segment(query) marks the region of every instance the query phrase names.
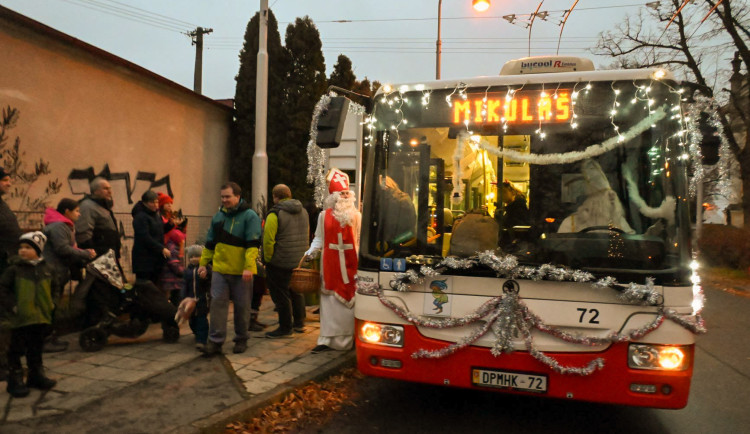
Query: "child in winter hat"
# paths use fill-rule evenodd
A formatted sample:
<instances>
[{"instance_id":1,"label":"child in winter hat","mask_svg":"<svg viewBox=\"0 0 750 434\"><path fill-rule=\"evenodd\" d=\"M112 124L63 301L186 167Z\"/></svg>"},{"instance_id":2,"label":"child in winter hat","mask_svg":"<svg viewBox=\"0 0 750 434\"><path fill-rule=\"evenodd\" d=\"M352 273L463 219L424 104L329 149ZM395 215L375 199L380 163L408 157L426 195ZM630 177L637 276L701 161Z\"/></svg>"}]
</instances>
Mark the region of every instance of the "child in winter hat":
<instances>
[{"instance_id":1,"label":"child in winter hat","mask_svg":"<svg viewBox=\"0 0 750 434\"><path fill-rule=\"evenodd\" d=\"M7 355L9 372L8 376L7 391L12 397L23 397L29 394L29 388L48 390L55 386L56 381L46 377L43 366L42 351L45 336L49 333L54 306L51 293L54 279L52 267L40 258L47 239L41 231L24 233L19 239L18 256L5 271L0 279L0 316L9 319L11 334ZM23 380L24 373L21 363L22 356L26 357L28 369L28 377L25 384Z\"/></svg>"},{"instance_id":2,"label":"child in winter hat","mask_svg":"<svg viewBox=\"0 0 750 434\"><path fill-rule=\"evenodd\" d=\"M19 240L19 244L22 243L29 245L36 250L37 256L40 258L44 249L44 246L47 241L47 237L43 233L39 231L34 232L29 232L22 235Z\"/></svg>"}]
</instances>

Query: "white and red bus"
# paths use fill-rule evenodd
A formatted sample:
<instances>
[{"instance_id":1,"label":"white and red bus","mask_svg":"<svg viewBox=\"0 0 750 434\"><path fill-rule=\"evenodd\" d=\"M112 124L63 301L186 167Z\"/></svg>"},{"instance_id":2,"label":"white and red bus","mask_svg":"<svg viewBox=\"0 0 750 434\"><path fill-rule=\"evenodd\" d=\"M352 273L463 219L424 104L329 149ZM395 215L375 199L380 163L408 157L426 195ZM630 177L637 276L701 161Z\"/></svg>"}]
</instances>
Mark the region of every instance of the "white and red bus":
<instances>
[{"instance_id":1,"label":"white and red bus","mask_svg":"<svg viewBox=\"0 0 750 434\"><path fill-rule=\"evenodd\" d=\"M507 63L498 76L383 86L373 99L362 155L362 223L358 285L355 308L357 364L365 375L433 384L566 399L662 408L683 408L687 403L693 370L694 333L702 331L700 289L697 284L691 251L687 169L690 161L686 122L681 110L681 89L668 70L596 70L586 58L553 57L523 59Z\"/></svg>"}]
</instances>

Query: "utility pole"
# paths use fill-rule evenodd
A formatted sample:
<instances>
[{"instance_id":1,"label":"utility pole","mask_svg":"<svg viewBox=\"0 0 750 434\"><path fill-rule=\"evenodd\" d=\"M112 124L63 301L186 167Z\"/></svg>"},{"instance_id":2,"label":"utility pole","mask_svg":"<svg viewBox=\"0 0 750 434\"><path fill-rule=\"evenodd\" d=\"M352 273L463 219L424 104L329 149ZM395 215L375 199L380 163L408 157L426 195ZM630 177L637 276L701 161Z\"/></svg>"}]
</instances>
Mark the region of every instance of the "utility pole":
<instances>
[{"instance_id":1,"label":"utility pole","mask_svg":"<svg viewBox=\"0 0 750 434\"><path fill-rule=\"evenodd\" d=\"M203 37L204 34L212 33L213 29L205 29L201 27L198 27L193 31L187 34L192 37L192 44L196 46L196 52L194 74L194 91L199 94L202 93L202 71Z\"/></svg>"},{"instance_id":2,"label":"utility pole","mask_svg":"<svg viewBox=\"0 0 750 434\"><path fill-rule=\"evenodd\" d=\"M268 63L267 40L268 14L268 0L260 0L259 29L259 44L257 57L256 98L255 150L252 162L252 206L257 209L264 203L268 189L268 157L266 152L267 136L267 110L268 88ZM257 212L265 210L256 209Z\"/></svg>"}]
</instances>

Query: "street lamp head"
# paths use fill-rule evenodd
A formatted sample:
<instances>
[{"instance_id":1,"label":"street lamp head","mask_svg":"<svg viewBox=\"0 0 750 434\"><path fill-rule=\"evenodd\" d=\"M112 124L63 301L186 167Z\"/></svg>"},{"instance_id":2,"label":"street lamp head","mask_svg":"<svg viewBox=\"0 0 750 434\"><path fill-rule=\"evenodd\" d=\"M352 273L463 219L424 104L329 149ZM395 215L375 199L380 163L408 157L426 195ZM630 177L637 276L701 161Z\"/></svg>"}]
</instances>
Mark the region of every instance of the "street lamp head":
<instances>
[{"instance_id":1,"label":"street lamp head","mask_svg":"<svg viewBox=\"0 0 750 434\"><path fill-rule=\"evenodd\" d=\"M472 3L474 9L479 12L483 12L487 10L490 6L490 1L488 0L473 0Z\"/></svg>"}]
</instances>

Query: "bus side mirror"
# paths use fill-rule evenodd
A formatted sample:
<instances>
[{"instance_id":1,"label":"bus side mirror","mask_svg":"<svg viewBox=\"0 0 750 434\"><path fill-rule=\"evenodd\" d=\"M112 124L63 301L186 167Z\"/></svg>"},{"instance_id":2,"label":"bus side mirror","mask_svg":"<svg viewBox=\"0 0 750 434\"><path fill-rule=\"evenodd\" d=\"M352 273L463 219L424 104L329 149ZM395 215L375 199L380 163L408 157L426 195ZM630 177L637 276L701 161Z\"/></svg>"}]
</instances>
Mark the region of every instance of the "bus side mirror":
<instances>
[{"instance_id":1,"label":"bus side mirror","mask_svg":"<svg viewBox=\"0 0 750 434\"><path fill-rule=\"evenodd\" d=\"M346 118L350 102L348 98L340 96L332 97L327 108L321 114L317 126L317 136L316 143L321 148L337 148L340 144Z\"/></svg>"}]
</instances>

